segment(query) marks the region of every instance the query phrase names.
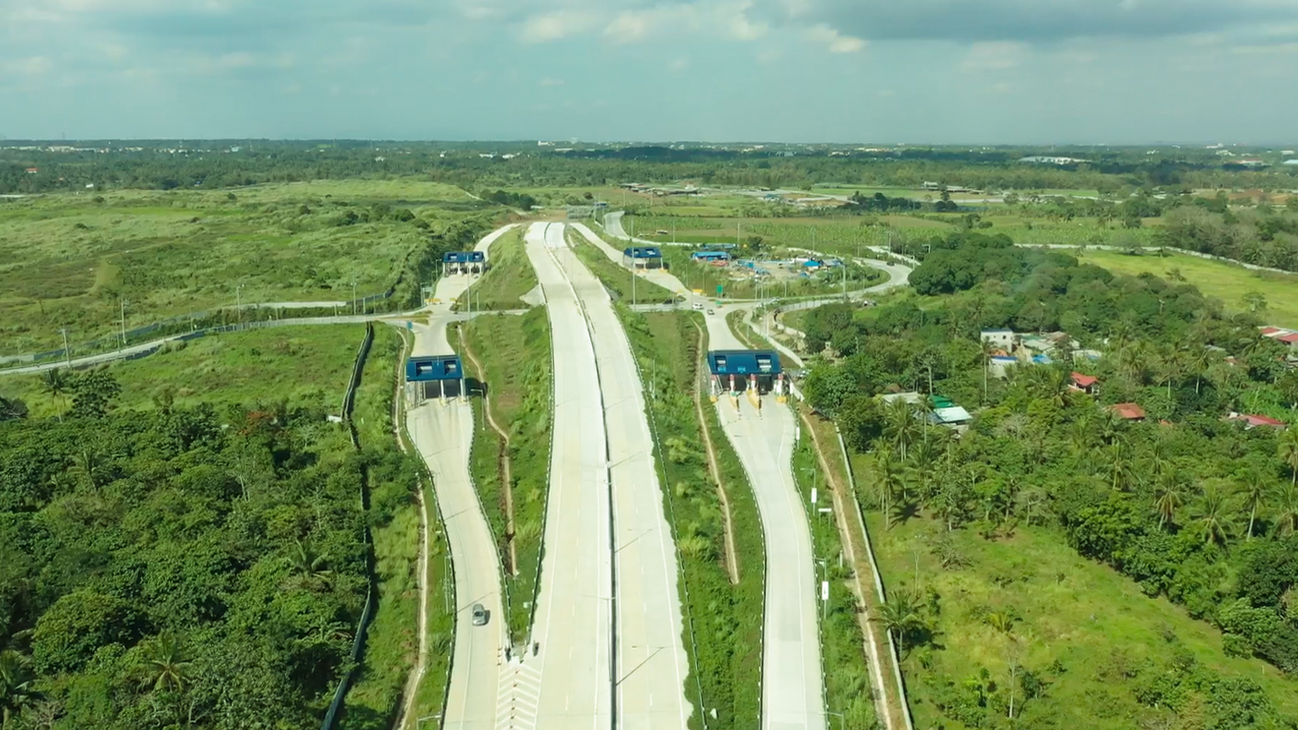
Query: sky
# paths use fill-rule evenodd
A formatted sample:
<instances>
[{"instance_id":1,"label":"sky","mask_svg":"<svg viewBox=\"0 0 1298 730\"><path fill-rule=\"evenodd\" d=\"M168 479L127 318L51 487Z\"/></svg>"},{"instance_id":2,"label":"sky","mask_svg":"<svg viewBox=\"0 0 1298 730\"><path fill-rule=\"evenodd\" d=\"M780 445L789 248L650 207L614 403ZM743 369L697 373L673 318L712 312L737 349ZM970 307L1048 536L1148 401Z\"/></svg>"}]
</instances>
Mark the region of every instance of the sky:
<instances>
[{"instance_id":1,"label":"sky","mask_svg":"<svg viewBox=\"0 0 1298 730\"><path fill-rule=\"evenodd\" d=\"M1298 132L1298 0L493 0L0 0L0 134L9 139L196 138L339 138L443 140L736 141L944 144L1149 144L1163 142L1287 144Z\"/></svg>"}]
</instances>

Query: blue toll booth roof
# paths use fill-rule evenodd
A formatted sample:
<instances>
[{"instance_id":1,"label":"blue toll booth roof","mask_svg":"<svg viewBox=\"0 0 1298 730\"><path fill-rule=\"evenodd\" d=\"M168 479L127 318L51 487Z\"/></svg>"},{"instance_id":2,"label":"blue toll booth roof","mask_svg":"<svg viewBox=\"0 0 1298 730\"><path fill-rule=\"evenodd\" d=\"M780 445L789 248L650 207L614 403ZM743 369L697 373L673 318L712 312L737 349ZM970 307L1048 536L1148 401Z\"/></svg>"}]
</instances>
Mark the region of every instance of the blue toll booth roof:
<instances>
[{"instance_id":1,"label":"blue toll booth roof","mask_svg":"<svg viewBox=\"0 0 1298 730\"><path fill-rule=\"evenodd\" d=\"M782 370L778 353L774 351L742 350L720 350L709 352L707 357L710 371L713 375L773 375L780 374Z\"/></svg>"},{"instance_id":2,"label":"blue toll booth roof","mask_svg":"<svg viewBox=\"0 0 1298 730\"><path fill-rule=\"evenodd\" d=\"M412 382L418 382L448 380L459 380L464 376L460 357L456 355L447 356L412 357L407 360L406 367L406 380Z\"/></svg>"},{"instance_id":3,"label":"blue toll booth roof","mask_svg":"<svg viewBox=\"0 0 1298 730\"><path fill-rule=\"evenodd\" d=\"M462 251L460 252L448 252L444 254L443 263L455 263L459 264L468 263L482 263L486 260L484 252L478 251Z\"/></svg>"},{"instance_id":4,"label":"blue toll booth roof","mask_svg":"<svg viewBox=\"0 0 1298 730\"><path fill-rule=\"evenodd\" d=\"M632 247L624 249L624 256L628 256L637 259L662 258L661 250L657 247Z\"/></svg>"}]
</instances>

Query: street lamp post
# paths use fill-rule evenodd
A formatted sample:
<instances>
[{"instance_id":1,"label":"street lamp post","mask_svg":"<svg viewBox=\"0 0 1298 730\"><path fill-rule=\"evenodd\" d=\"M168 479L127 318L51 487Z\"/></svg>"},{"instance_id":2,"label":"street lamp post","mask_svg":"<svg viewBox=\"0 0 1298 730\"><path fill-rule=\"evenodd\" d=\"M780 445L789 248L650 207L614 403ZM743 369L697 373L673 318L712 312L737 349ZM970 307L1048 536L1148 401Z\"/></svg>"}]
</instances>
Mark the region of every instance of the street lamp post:
<instances>
[{"instance_id":1,"label":"street lamp post","mask_svg":"<svg viewBox=\"0 0 1298 730\"><path fill-rule=\"evenodd\" d=\"M241 324L242 322L241 290L245 286L242 284L236 285L236 307L237 323Z\"/></svg>"}]
</instances>

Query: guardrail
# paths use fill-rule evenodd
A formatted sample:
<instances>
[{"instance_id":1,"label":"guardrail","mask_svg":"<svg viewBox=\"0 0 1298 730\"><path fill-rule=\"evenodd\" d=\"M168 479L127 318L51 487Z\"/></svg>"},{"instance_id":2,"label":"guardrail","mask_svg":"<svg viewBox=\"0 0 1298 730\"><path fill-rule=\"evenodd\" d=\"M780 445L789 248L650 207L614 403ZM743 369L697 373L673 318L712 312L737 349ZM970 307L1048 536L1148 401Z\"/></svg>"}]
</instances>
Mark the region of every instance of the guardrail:
<instances>
[{"instance_id":1,"label":"guardrail","mask_svg":"<svg viewBox=\"0 0 1298 730\"><path fill-rule=\"evenodd\" d=\"M366 554L365 570L367 581L366 599L356 630L350 659L352 665L340 680L322 725L322 730L334 730L347 693L359 670L364 653L368 627L373 618L376 606L377 580L372 535L367 519L363 531ZM360 384L364 367L374 339L373 324L367 324L365 336L358 351L342 403L342 416L348 428L351 442L355 450L360 451L359 437L352 418L356 390ZM367 515L370 505L368 477L368 468L361 463L360 493L362 513Z\"/></svg>"}]
</instances>

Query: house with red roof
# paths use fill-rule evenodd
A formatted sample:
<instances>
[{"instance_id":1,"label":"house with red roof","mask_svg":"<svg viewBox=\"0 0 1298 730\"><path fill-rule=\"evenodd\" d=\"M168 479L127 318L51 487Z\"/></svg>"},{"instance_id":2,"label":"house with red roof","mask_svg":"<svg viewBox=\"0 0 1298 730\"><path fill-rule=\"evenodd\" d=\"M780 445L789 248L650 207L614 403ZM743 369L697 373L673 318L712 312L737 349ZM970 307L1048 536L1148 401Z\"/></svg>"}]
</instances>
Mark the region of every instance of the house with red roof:
<instances>
[{"instance_id":1,"label":"house with red roof","mask_svg":"<svg viewBox=\"0 0 1298 730\"><path fill-rule=\"evenodd\" d=\"M1246 430L1251 430L1258 427L1266 427L1283 430L1288 426L1285 422L1264 415L1246 414L1232 412L1227 416L1225 420L1241 422L1245 424Z\"/></svg>"},{"instance_id":2,"label":"house with red roof","mask_svg":"<svg viewBox=\"0 0 1298 730\"><path fill-rule=\"evenodd\" d=\"M1071 373L1071 374L1071 382L1069 388L1075 391L1084 392L1093 396L1096 392L1096 387L1098 383L1098 377L1091 376L1076 372Z\"/></svg>"},{"instance_id":3,"label":"house with red roof","mask_svg":"<svg viewBox=\"0 0 1298 730\"><path fill-rule=\"evenodd\" d=\"M1137 404L1132 402L1116 404L1110 406L1110 410L1124 420L1135 421L1145 420L1146 414L1143 409Z\"/></svg>"},{"instance_id":4,"label":"house with red roof","mask_svg":"<svg viewBox=\"0 0 1298 730\"><path fill-rule=\"evenodd\" d=\"M1298 349L1298 332L1286 334L1277 336L1275 339L1290 346L1292 348Z\"/></svg>"}]
</instances>

